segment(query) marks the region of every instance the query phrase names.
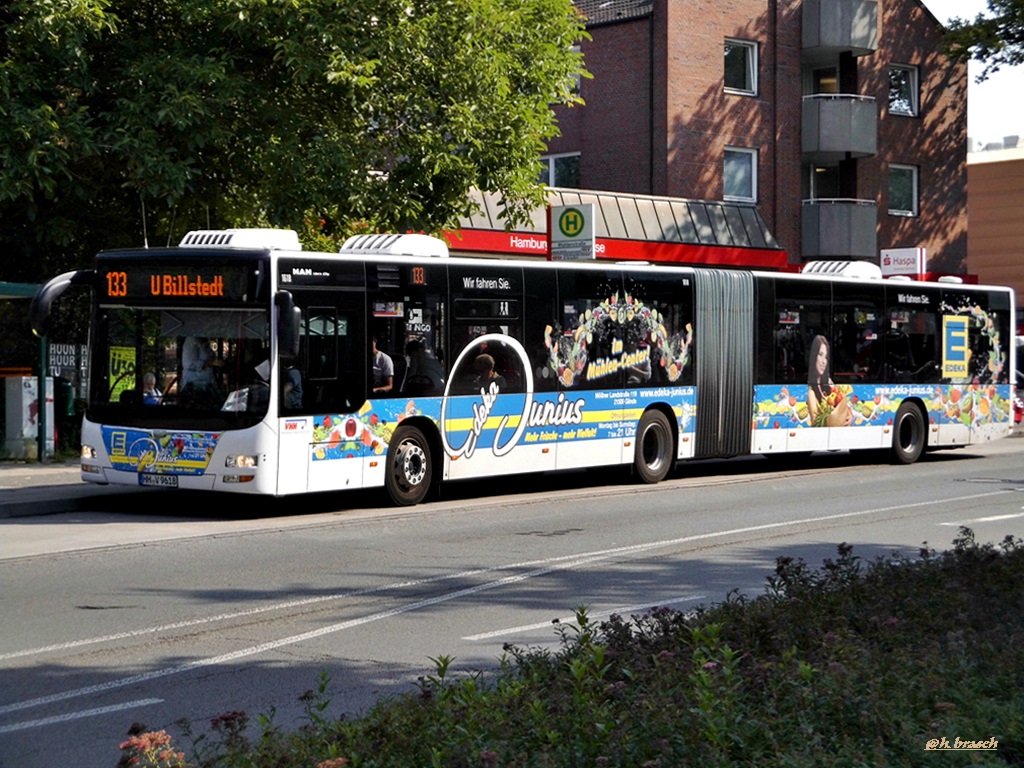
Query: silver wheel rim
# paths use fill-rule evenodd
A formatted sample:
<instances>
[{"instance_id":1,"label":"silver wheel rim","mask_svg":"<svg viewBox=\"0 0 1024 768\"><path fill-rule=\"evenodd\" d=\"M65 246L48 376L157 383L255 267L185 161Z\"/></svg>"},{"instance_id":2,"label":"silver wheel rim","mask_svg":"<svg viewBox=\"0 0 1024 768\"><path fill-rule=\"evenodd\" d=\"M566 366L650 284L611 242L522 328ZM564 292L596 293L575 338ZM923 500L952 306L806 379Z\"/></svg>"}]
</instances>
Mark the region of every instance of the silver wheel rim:
<instances>
[{"instance_id":1,"label":"silver wheel rim","mask_svg":"<svg viewBox=\"0 0 1024 768\"><path fill-rule=\"evenodd\" d=\"M417 444L410 442L402 446L399 463L400 477L408 487L418 486L424 479L426 472L426 455L422 448Z\"/></svg>"}]
</instances>

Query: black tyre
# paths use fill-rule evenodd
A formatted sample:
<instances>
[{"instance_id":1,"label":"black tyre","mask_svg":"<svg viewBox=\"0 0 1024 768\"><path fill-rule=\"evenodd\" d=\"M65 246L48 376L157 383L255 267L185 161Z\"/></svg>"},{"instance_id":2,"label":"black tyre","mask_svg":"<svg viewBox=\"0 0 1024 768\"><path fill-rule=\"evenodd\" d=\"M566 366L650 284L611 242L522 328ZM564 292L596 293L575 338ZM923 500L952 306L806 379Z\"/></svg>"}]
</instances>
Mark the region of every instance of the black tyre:
<instances>
[{"instance_id":1,"label":"black tyre","mask_svg":"<svg viewBox=\"0 0 1024 768\"><path fill-rule=\"evenodd\" d=\"M433 470L430 449L426 438L420 429L411 426L399 428L395 433L388 450L386 468L385 484L391 499L396 505L403 506L416 505L425 498L431 486Z\"/></svg>"},{"instance_id":2,"label":"black tyre","mask_svg":"<svg viewBox=\"0 0 1024 768\"><path fill-rule=\"evenodd\" d=\"M897 411L893 427L893 440L891 453L893 461L900 464L910 464L916 462L922 454L926 446L926 431L924 418L920 409L912 403L904 402Z\"/></svg>"},{"instance_id":3,"label":"black tyre","mask_svg":"<svg viewBox=\"0 0 1024 768\"><path fill-rule=\"evenodd\" d=\"M670 420L659 410L649 410L642 417L638 426L635 445L634 464L636 475L640 481L650 484L658 483L665 478L674 464L674 452L675 448L674 433Z\"/></svg>"}]
</instances>

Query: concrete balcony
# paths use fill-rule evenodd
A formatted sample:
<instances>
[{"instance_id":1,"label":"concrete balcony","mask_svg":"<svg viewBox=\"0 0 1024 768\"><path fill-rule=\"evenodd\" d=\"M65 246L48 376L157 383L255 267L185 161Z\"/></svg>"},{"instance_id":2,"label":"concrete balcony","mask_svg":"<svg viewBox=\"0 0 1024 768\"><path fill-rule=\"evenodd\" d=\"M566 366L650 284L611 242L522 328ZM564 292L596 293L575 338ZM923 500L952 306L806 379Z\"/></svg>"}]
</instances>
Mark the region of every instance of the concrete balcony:
<instances>
[{"instance_id":1,"label":"concrete balcony","mask_svg":"<svg viewBox=\"0 0 1024 768\"><path fill-rule=\"evenodd\" d=\"M820 163L827 163L849 158L867 157L875 154L877 150L878 116L875 98L845 94L816 94L803 97L801 132L802 150L805 161Z\"/></svg>"},{"instance_id":2,"label":"concrete balcony","mask_svg":"<svg viewBox=\"0 0 1024 768\"><path fill-rule=\"evenodd\" d=\"M842 53L850 53L854 56L868 55L878 49L878 3L874 0L804 0L802 7L802 42L804 60L827 59Z\"/></svg>"},{"instance_id":3,"label":"concrete balcony","mask_svg":"<svg viewBox=\"0 0 1024 768\"><path fill-rule=\"evenodd\" d=\"M874 201L850 199L829 199L803 200L802 215L802 257L805 261L811 259L863 259L877 263L878 256L877 243L877 205Z\"/></svg>"}]
</instances>

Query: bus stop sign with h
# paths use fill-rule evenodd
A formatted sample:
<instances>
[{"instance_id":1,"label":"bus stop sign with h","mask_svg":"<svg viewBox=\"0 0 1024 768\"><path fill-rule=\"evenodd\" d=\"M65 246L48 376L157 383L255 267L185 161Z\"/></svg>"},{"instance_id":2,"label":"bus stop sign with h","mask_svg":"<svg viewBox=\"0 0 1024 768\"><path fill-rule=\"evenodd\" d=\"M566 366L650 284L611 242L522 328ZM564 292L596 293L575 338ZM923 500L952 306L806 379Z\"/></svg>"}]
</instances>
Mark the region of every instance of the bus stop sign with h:
<instances>
[{"instance_id":1,"label":"bus stop sign with h","mask_svg":"<svg viewBox=\"0 0 1024 768\"><path fill-rule=\"evenodd\" d=\"M584 203L570 206L550 206L548 210L549 226L549 260L558 261L591 260L595 258L594 203Z\"/></svg>"}]
</instances>

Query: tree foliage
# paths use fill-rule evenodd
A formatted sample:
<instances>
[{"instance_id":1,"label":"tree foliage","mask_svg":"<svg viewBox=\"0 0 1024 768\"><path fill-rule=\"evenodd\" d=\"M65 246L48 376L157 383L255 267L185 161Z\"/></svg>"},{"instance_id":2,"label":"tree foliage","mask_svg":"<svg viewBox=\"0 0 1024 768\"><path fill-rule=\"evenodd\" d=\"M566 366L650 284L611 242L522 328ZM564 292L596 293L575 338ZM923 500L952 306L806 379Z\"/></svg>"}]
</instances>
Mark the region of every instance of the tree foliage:
<instances>
[{"instance_id":1,"label":"tree foliage","mask_svg":"<svg viewBox=\"0 0 1024 768\"><path fill-rule=\"evenodd\" d=\"M543 195L536 182L539 156L557 129L551 105L574 103L573 79L583 73L581 56L570 49L586 32L570 0L12 0L0 14L0 242L6 279L35 281L86 262L98 248L177 240L188 228L266 225L293 227L311 236L363 229L439 231L467 212L466 192L473 186L503 194L508 222L522 221Z\"/></svg>"},{"instance_id":2,"label":"tree foliage","mask_svg":"<svg viewBox=\"0 0 1024 768\"><path fill-rule=\"evenodd\" d=\"M944 41L944 50L959 61L977 60L986 64L979 79L983 80L990 74L1005 66L1020 65L1024 60L1024 0L987 0L988 14L978 14L973 21L958 17L949 22Z\"/></svg>"}]
</instances>

